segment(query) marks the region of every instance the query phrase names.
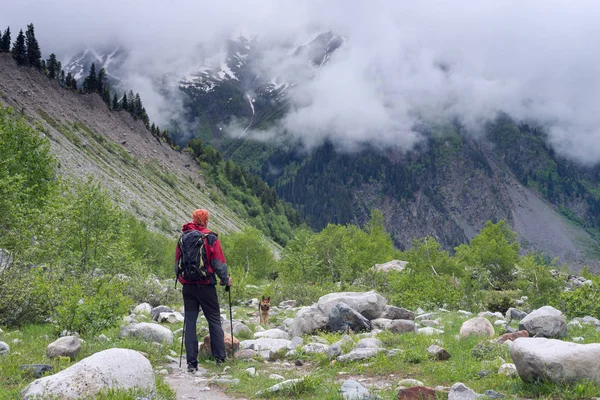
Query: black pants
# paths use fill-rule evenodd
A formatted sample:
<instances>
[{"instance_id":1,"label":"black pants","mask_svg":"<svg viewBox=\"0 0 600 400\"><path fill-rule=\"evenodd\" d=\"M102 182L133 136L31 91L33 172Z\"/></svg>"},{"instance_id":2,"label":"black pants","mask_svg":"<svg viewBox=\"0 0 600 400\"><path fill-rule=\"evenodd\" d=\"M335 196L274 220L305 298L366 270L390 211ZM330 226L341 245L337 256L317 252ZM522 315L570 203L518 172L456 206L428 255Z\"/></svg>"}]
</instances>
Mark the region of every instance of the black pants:
<instances>
[{"instance_id":1,"label":"black pants","mask_svg":"<svg viewBox=\"0 0 600 400\"><path fill-rule=\"evenodd\" d=\"M220 314L220 310L216 288L214 285L200 285L184 284L182 290L184 304L185 334L186 357L188 364L197 365L198 349L198 340L196 330L196 324L200 307L201 307L209 326L209 330L212 354L214 358L224 360L226 356L224 341L224 334L221 323Z\"/></svg>"}]
</instances>

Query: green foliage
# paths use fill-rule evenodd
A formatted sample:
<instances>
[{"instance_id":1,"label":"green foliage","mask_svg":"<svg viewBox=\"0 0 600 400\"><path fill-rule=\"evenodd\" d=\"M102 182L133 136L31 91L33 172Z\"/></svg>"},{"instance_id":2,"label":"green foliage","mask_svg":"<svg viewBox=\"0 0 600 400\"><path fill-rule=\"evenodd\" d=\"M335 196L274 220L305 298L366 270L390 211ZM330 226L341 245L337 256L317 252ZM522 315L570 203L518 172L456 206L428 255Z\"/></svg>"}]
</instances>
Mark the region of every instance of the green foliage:
<instances>
[{"instance_id":1,"label":"green foliage","mask_svg":"<svg viewBox=\"0 0 600 400\"><path fill-rule=\"evenodd\" d=\"M122 295L125 285L123 281L107 278L98 278L86 281L84 286L78 279L68 277L62 283L61 288L54 311L54 319L57 332L67 331L80 333L82 335L92 336L119 323L122 317L133 303L131 298Z\"/></svg>"},{"instance_id":2,"label":"green foliage","mask_svg":"<svg viewBox=\"0 0 600 400\"><path fill-rule=\"evenodd\" d=\"M464 244L459 246L456 250L456 255L461 262L471 268L478 276L483 277L490 287L495 287L506 288L513 279L513 273L518 259L519 245L516 239L516 235L502 220L495 224L488 221L482 231L475 237L471 241L468 245Z\"/></svg>"},{"instance_id":3,"label":"green foliage","mask_svg":"<svg viewBox=\"0 0 600 400\"><path fill-rule=\"evenodd\" d=\"M548 266L540 255L533 254L529 254L521 258L519 265L519 278L517 285L523 295L527 296L532 307L537 308L546 305L551 304L564 287L564 282L562 282L550 273L551 268Z\"/></svg>"},{"instance_id":4,"label":"green foliage","mask_svg":"<svg viewBox=\"0 0 600 400\"><path fill-rule=\"evenodd\" d=\"M598 278L592 287L585 286L569 291L562 291L559 296L552 298L549 304L560 310L568 316L572 318L577 317L592 316L596 317L600 316L600 290L598 287L600 280Z\"/></svg>"},{"instance_id":5,"label":"green foliage","mask_svg":"<svg viewBox=\"0 0 600 400\"><path fill-rule=\"evenodd\" d=\"M271 250L265 238L258 229L249 227L244 230L243 232L226 235L221 237L223 248L226 249L227 259L227 265L233 269L240 271L245 278L250 277L257 279L272 278L275 271L275 260Z\"/></svg>"}]
</instances>

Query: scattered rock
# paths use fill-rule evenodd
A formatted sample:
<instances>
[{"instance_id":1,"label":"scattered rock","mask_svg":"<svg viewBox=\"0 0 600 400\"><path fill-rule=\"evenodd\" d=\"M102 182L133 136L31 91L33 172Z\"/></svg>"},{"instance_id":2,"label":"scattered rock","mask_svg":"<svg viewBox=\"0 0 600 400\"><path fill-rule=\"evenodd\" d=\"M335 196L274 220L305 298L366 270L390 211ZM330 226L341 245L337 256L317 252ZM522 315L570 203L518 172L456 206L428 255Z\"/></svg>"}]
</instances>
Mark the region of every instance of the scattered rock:
<instances>
[{"instance_id":1,"label":"scattered rock","mask_svg":"<svg viewBox=\"0 0 600 400\"><path fill-rule=\"evenodd\" d=\"M122 327L119 335L121 338L130 336L133 337L137 337L145 340L151 342L167 343L169 345L173 344L174 338L173 332L169 329L156 323L140 323L138 324L132 324Z\"/></svg>"},{"instance_id":2,"label":"scattered rock","mask_svg":"<svg viewBox=\"0 0 600 400\"><path fill-rule=\"evenodd\" d=\"M290 338L288 333L282 330L278 329L271 329L255 333L254 336L255 339L261 338L280 339L284 339L289 340Z\"/></svg>"},{"instance_id":3,"label":"scattered rock","mask_svg":"<svg viewBox=\"0 0 600 400\"><path fill-rule=\"evenodd\" d=\"M258 354L257 352L251 349L244 349L237 351L235 354L235 358L238 359L250 359L255 358Z\"/></svg>"},{"instance_id":4,"label":"scattered rock","mask_svg":"<svg viewBox=\"0 0 600 400\"><path fill-rule=\"evenodd\" d=\"M481 396L479 395L471 389L466 386L462 383L459 382L452 385L451 389L448 395L448 400L472 400L476 399Z\"/></svg>"},{"instance_id":5,"label":"scattered rock","mask_svg":"<svg viewBox=\"0 0 600 400\"><path fill-rule=\"evenodd\" d=\"M383 347L383 343L378 339L374 338L366 338L359 340L359 341L356 346L357 349L366 348L381 348Z\"/></svg>"},{"instance_id":6,"label":"scattered rock","mask_svg":"<svg viewBox=\"0 0 600 400\"><path fill-rule=\"evenodd\" d=\"M423 335L428 335L426 336L433 335L437 335L442 334L445 332L442 330L430 327L425 327L427 328L419 328L417 332L418 334Z\"/></svg>"},{"instance_id":7,"label":"scattered rock","mask_svg":"<svg viewBox=\"0 0 600 400\"><path fill-rule=\"evenodd\" d=\"M402 379L402 380L398 382L398 386L408 387L423 386L424 386L423 382L419 381L415 379Z\"/></svg>"},{"instance_id":8,"label":"scattered rock","mask_svg":"<svg viewBox=\"0 0 600 400\"><path fill-rule=\"evenodd\" d=\"M135 324L139 322L131 315L126 315L128 316L124 316L122 320L124 324Z\"/></svg>"},{"instance_id":9,"label":"scattered rock","mask_svg":"<svg viewBox=\"0 0 600 400\"><path fill-rule=\"evenodd\" d=\"M0 341L0 356L8 354L10 350L10 348L8 344L4 342Z\"/></svg>"},{"instance_id":10,"label":"scattered rock","mask_svg":"<svg viewBox=\"0 0 600 400\"><path fill-rule=\"evenodd\" d=\"M345 380L341 387L341 395L344 400L362 400L369 399L370 395L369 391L365 387L355 380Z\"/></svg>"},{"instance_id":11,"label":"scattered rock","mask_svg":"<svg viewBox=\"0 0 600 400\"><path fill-rule=\"evenodd\" d=\"M574 342L583 342L585 339L582 337L573 337L572 340Z\"/></svg>"},{"instance_id":12,"label":"scattered rock","mask_svg":"<svg viewBox=\"0 0 600 400\"><path fill-rule=\"evenodd\" d=\"M291 345L291 340L281 339L260 338L253 340L245 340L239 343L241 349L251 349L257 351L271 350L276 352L282 349L290 349Z\"/></svg>"},{"instance_id":13,"label":"scattered rock","mask_svg":"<svg viewBox=\"0 0 600 400\"><path fill-rule=\"evenodd\" d=\"M518 374L515 364L510 363L507 363L503 364L499 367L498 374L505 375L509 377L516 377Z\"/></svg>"},{"instance_id":14,"label":"scattered rock","mask_svg":"<svg viewBox=\"0 0 600 400\"><path fill-rule=\"evenodd\" d=\"M110 340L105 334L101 334L98 336L98 340L106 342L110 341Z\"/></svg>"},{"instance_id":15,"label":"scattered rock","mask_svg":"<svg viewBox=\"0 0 600 400\"><path fill-rule=\"evenodd\" d=\"M81 342L77 337L73 336L66 336L60 338L53 342L48 345L46 350L46 354L49 358L68 357L72 359L78 354L81 349Z\"/></svg>"},{"instance_id":16,"label":"scattered rock","mask_svg":"<svg viewBox=\"0 0 600 400\"><path fill-rule=\"evenodd\" d=\"M568 329L569 328L573 328L582 329L583 327L580 321L575 319L571 321L567 324Z\"/></svg>"},{"instance_id":17,"label":"scattered rock","mask_svg":"<svg viewBox=\"0 0 600 400\"><path fill-rule=\"evenodd\" d=\"M509 340L513 342L518 338L521 337L528 337L529 333L525 330L521 331L520 331L512 333L507 333L501 336L497 339L496 340L497 343L502 344Z\"/></svg>"},{"instance_id":18,"label":"scattered rock","mask_svg":"<svg viewBox=\"0 0 600 400\"><path fill-rule=\"evenodd\" d=\"M399 260L393 260L386 263L380 264L375 264L371 269L371 271L376 272L388 273L392 271L401 272L406 268L408 262Z\"/></svg>"},{"instance_id":19,"label":"scattered rock","mask_svg":"<svg viewBox=\"0 0 600 400\"><path fill-rule=\"evenodd\" d=\"M314 335L310 337L309 342L314 343L319 343L326 344L330 343L324 338L319 336L317 336Z\"/></svg>"},{"instance_id":20,"label":"scattered rock","mask_svg":"<svg viewBox=\"0 0 600 400\"><path fill-rule=\"evenodd\" d=\"M234 379L226 378L214 378L216 379L212 379L211 381L216 383L227 384L236 385L240 383L239 379L235 378Z\"/></svg>"},{"instance_id":21,"label":"scattered rock","mask_svg":"<svg viewBox=\"0 0 600 400\"><path fill-rule=\"evenodd\" d=\"M361 314L369 320L379 318L387 305L387 300L382 296L372 291L367 292L348 292L332 293L321 297L317 304L318 308L322 313L324 315L329 315L330 310L338 303L344 303Z\"/></svg>"},{"instance_id":22,"label":"scattered rock","mask_svg":"<svg viewBox=\"0 0 600 400\"><path fill-rule=\"evenodd\" d=\"M37 379L22 390L21 395L22 399L31 399L56 396L61 399L95 398L99 393L111 389L135 389L148 392L155 391L155 381L154 372L149 361L137 351L126 349L113 348L96 353L89 357L56 374Z\"/></svg>"},{"instance_id":23,"label":"scattered rock","mask_svg":"<svg viewBox=\"0 0 600 400\"><path fill-rule=\"evenodd\" d=\"M296 307L297 305L297 301L295 300L288 300L284 301L283 300L280 304L279 302L279 307L284 309Z\"/></svg>"},{"instance_id":24,"label":"scattered rock","mask_svg":"<svg viewBox=\"0 0 600 400\"><path fill-rule=\"evenodd\" d=\"M46 372L50 372L54 369L52 365L44 364L24 364L26 365L21 365L19 369L24 373L32 376L37 379L42 377Z\"/></svg>"},{"instance_id":25,"label":"scattered rock","mask_svg":"<svg viewBox=\"0 0 600 400\"><path fill-rule=\"evenodd\" d=\"M527 313L511 307L507 311L505 315L506 319L511 320L521 320L527 316Z\"/></svg>"},{"instance_id":26,"label":"scattered rock","mask_svg":"<svg viewBox=\"0 0 600 400\"><path fill-rule=\"evenodd\" d=\"M484 311L485 312L480 312L478 315L478 317L483 317L501 319L505 317L500 312L496 312Z\"/></svg>"},{"instance_id":27,"label":"scattered rock","mask_svg":"<svg viewBox=\"0 0 600 400\"><path fill-rule=\"evenodd\" d=\"M233 332L234 336L237 336L241 334L249 335L253 334L250 328L243 323L239 321L234 321L233 326ZM228 322L222 326L225 333L227 333L231 334L231 324Z\"/></svg>"},{"instance_id":28,"label":"scattered rock","mask_svg":"<svg viewBox=\"0 0 600 400\"><path fill-rule=\"evenodd\" d=\"M171 308L163 305L161 305L151 309L151 314L153 321L157 321L159 317L160 314L164 312L171 312L175 311Z\"/></svg>"},{"instance_id":29,"label":"scattered rock","mask_svg":"<svg viewBox=\"0 0 600 400\"><path fill-rule=\"evenodd\" d=\"M286 379L282 376L277 374L270 374L269 377L269 379L276 380L284 381Z\"/></svg>"},{"instance_id":30,"label":"scattered rock","mask_svg":"<svg viewBox=\"0 0 600 400\"><path fill-rule=\"evenodd\" d=\"M504 395L500 393L493 390L487 390L484 392L484 396L485 396L488 398L497 399L506 397Z\"/></svg>"},{"instance_id":31,"label":"scattered rock","mask_svg":"<svg viewBox=\"0 0 600 400\"><path fill-rule=\"evenodd\" d=\"M388 330L390 325L391 324L393 320L392 319L384 318L378 318L370 321L373 329Z\"/></svg>"},{"instance_id":32,"label":"scattered rock","mask_svg":"<svg viewBox=\"0 0 600 400\"><path fill-rule=\"evenodd\" d=\"M464 316L465 316L469 317L473 315L473 313L468 311L463 310L459 310L458 313Z\"/></svg>"},{"instance_id":33,"label":"scattered rock","mask_svg":"<svg viewBox=\"0 0 600 400\"><path fill-rule=\"evenodd\" d=\"M182 314L178 312L161 312L156 320L160 323L169 323L173 324L183 322L184 318Z\"/></svg>"},{"instance_id":34,"label":"scattered rock","mask_svg":"<svg viewBox=\"0 0 600 400\"><path fill-rule=\"evenodd\" d=\"M465 338L473 335L493 337L495 333L493 326L489 320L483 317L477 317L468 320L463 323L460 329L460 337Z\"/></svg>"},{"instance_id":35,"label":"scattered rock","mask_svg":"<svg viewBox=\"0 0 600 400\"><path fill-rule=\"evenodd\" d=\"M544 306L532 312L519 322L519 330L527 330L530 336L553 338L559 338L567 336L567 329L566 320L562 312L550 306Z\"/></svg>"},{"instance_id":36,"label":"scattered rock","mask_svg":"<svg viewBox=\"0 0 600 400\"><path fill-rule=\"evenodd\" d=\"M401 389L397 395L397 399L402 400L437 400L436 390L432 388L424 386L413 386L415 387Z\"/></svg>"},{"instance_id":37,"label":"scattered rock","mask_svg":"<svg viewBox=\"0 0 600 400\"><path fill-rule=\"evenodd\" d=\"M436 360L443 361L447 360L451 357L447 350L437 345L430 345L426 350L429 355L429 357Z\"/></svg>"},{"instance_id":38,"label":"scattered rock","mask_svg":"<svg viewBox=\"0 0 600 400\"><path fill-rule=\"evenodd\" d=\"M244 371L251 377L255 377L256 375L256 369L253 367L249 367L251 368L248 368Z\"/></svg>"},{"instance_id":39,"label":"scattered rock","mask_svg":"<svg viewBox=\"0 0 600 400\"><path fill-rule=\"evenodd\" d=\"M338 361L343 362L361 360L371 358L375 356L380 352L385 350L378 348L358 348L353 350L347 354L338 356L337 359Z\"/></svg>"},{"instance_id":40,"label":"scattered rock","mask_svg":"<svg viewBox=\"0 0 600 400\"><path fill-rule=\"evenodd\" d=\"M275 393L283 389L293 387L298 383L302 381L303 381L304 378L300 378L296 379L290 379L277 384L267 389L263 390L260 391L256 393L256 397L262 397L266 394L271 393Z\"/></svg>"},{"instance_id":41,"label":"scattered rock","mask_svg":"<svg viewBox=\"0 0 600 400\"><path fill-rule=\"evenodd\" d=\"M150 304L148 303L141 303L134 308L133 312L136 314L140 314L144 313L147 314L151 314L152 310L152 308Z\"/></svg>"},{"instance_id":42,"label":"scattered rock","mask_svg":"<svg viewBox=\"0 0 600 400\"><path fill-rule=\"evenodd\" d=\"M302 347L302 350L307 353L321 353L325 354L328 353L330 346L324 344L318 343L310 343Z\"/></svg>"},{"instance_id":43,"label":"scattered rock","mask_svg":"<svg viewBox=\"0 0 600 400\"><path fill-rule=\"evenodd\" d=\"M342 302L334 305L330 310L328 316L328 326L332 332L347 332L349 329L355 332L369 331L372 327L368 319L355 310Z\"/></svg>"},{"instance_id":44,"label":"scattered rock","mask_svg":"<svg viewBox=\"0 0 600 400\"><path fill-rule=\"evenodd\" d=\"M539 380L546 380L558 383L571 383L582 380L586 380L600 382L600 344L577 344L554 339L536 338L519 338L512 345L510 349L511 356L521 379L526 382L531 382Z\"/></svg>"},{"instance_id":45,"label":"scattered rock","mask_svg":"<svg viewBox=\"0 0 600 400\"><path fill-rule=\"evenodd\" d=\"M390 324L388 328L389 331L396 333L415 333L416 331L416 326L414 321L410 320L393 320Z\"/></svg>"}]
</instances>

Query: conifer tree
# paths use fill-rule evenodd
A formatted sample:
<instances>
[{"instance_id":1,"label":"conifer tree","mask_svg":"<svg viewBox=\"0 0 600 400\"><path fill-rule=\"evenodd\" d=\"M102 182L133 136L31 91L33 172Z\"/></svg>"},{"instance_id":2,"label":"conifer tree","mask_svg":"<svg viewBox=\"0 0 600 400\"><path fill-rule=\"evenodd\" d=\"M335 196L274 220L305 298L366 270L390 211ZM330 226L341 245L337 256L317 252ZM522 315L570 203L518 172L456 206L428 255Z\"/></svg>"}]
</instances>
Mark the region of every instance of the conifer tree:
<instances>
[{"instance_id":1,"label":"conifer tree","mask_svg":"<svg viewBox=\"0 0 600 400\"><path fill-rule=\"evenodd\" d=\"M77 80L73 78L72 77L70 84L70 86L69 86L72 90L77 91L78 89L77 84Z\"/></svg>"},{"instance_id":2,"label":"conifer tree","mask_svg":"<svg viewBox=\"0 0 600 400\"><path fill-rule=\"evenodd\" d=\"M40 69L41 67L41 51L37 39L35 38L34 27L32 23L27 26L26 37L26 44L27 60L30 66Z\"/></svg>"},{"instance_id":3,"label":"conifer tree","mask_svg":"<svg viewBox=\"0 0 600 400\"><path fill-rule=\"evenodd\" d=\"M11 39L10 27L7 27L7 28L2 36L0 40L0 52L8 52L10 51Z\"/></svg>"},{"instance_id":4,"label":"conifer tree","mask_svg":"<svg viewBox=\"0 0 600 400\"><path fill-rule=\"evenodd\" d=\"M127 110L131 113L133 114L135 109L135 103L134 101L135 97L132 90L130 90L128 96L129 94L128 100L129 98L128 106Z\"/></svg>"},{"instance_id":5,"label":"conifer tree","mask_svg":"<svg viewBox=\"0 0 600 400\"><path fill-rule=\"evenodd\" d=\"M60 72L59 82L63 87L65 84L65 71L61 69Z\"/></svg>"},{"instance_id":6,"label":"conifer tree","mask_svg":"<svg viewBox=\"0 0 600 400\"><path fill-rule=\"evenodd\" d=\"M142 110L143 108L140 95L138 94L140 93L136 93L134 101L133 110L134 115L138 117L141 117L142 115Z\"/></svg>"},{"instance_id":7,"label":"conifer tree","mask_svg":"<svg viewBox=\"0 0 600 400\"><path fill-rule=\"evenodd\" d=\"M12 54L19 66L20 65L25 65L27 61L27 54L25 44L25 37L21 29L17 37L12 49Z\"/></svg>"},{"instance_id":8,"label":"conifer tree","mask_svg":"<svg viewBox=\"0 0 600 400\"><path fill-rule=\"evenodd\" d=\"M121 104L121 109L128 111L129 107L127 99L127 94L125 91L124 93Z\"/></svg>"},{"instance_id":9,"label":"conifer tree","mask_svg":"<svg viewBox=\"0 0 600 400\"><path fill-rule=\"evenodd\" d=\"M48 72L48 77L51 79L56 79L59 73L58 67L58 63L56 57L54 53L50 54L49 58L46 63L46 67Z\"/></svg>"},{"instance_id":10,"label":"conifer tree","mask_svg":"<svg viewBox=\"0 0 600 400\"><path fill-rule=\"evenodd\" d=\"M107 85L103 90L101 96L103 100L108 107L110 108L111 102L110 91Z\"/></svg>"},{"instance_id":11,"label":"conifer tree","mask_svg":"<svg viewBox=\"0 0 600 400\"><path fill-rule=\"evenodd\" d=\"M62 63L59 61L57 61L56 68L56 75L57 79L60 79L60 77L62 70Z\"/></svg>"},{"instance_id":12,"label":"conifer tree","mask_svg":"<svg viewBox=\"0 0 600 400\"><path fill-rule=\"evenodd\" d=\"M106 74L106 70L103 68L101 68L97 76L97 88L98 93L103 94L107 81Z\"/></svg>"},{"instance_id":13,"label":"conifer tree","mask_svg":"<svg viewBox=\"0 0 600 400\"><path fill-rule=\"evenodd\" d=\"M68 72L64 80L64 85L66 88L70 88L71 86L71 80L73 79L72 76L71 72Z\"/></svg>"},{"instance_id":14,"label":"conifer tree","mask_svg":"<svg viewBox=\"0 0 600 400\"><path fill-rule=\"evenodd\" d=\"M114 110L118 110L119 108L119 104L118 100L117 95L118 94L114 93L112 103L112 109Z\"/></svg>"},{"instance_id":15,"label":"conifer tree","mask_svg":"<svg viewBox=\"0 0 600 400\"><path fill-rule=\"evenodd\" d=\"M83 86L83 91L86 93L92 93L97 91L97 79L95 63L92 63L91 67L90 68L89 75L84 79Z\"/></svg>"}]
</instances>

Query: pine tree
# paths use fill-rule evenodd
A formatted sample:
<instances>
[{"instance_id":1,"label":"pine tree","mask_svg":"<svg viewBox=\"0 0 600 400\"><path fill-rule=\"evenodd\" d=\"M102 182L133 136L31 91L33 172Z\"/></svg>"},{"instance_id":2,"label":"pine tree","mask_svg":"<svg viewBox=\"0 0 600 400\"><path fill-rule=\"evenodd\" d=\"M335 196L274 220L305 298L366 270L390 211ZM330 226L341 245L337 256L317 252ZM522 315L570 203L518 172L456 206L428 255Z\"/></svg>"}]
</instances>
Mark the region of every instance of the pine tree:
<instances>
[{"instance_id":1,"label":"pine tree","mask_svg":"<svg viewBox=\"0 0 600 400\"><path fill-rule=\"evenodd\" d=\"M135 109L135 103L134 101L135 97L132 90L130 90L128 96L129 94L129 99L128 106L127 110L131 113L133 114Z\"/></svg>"},{"instance_id":2,"label":"pine tree","mask_svg":"<svg viewBox=\"0 0 600 400\"><path fill-rule=\"evenodd\" d=\"M71 72L68 72L64 80L64 85L66 88L70 88L71 86L72 75Z\"/></svg>"},{"instance_id":3,"label":"pine tree","mask_svg":"<svg viewBox=\"0 0 600 400\"><path fill-rule=\"evenodd\" d=\"M101 68L97 76L97 92L103 95L106 84L106 70L103 68Z\"/></svg>"},{"instance_id":4,"label":"pine tree","mask_svg":"<svg viewBox=\"0 0 600 400\"><path fill-rule=\"evenodd\" d=\"M27 54L25 44L25 37L21 29L17 37L12 49L12 54L19 66L20 65L25 65L27 61Z\"/></svg>"},{"instance_id":5,"label":"pine tree","mask_svg":"<svg viewBox=\"0 0 600 400\"><path fill-rule=\"evenodd\" d=\"M103 100L107 105L110 109L111 102L110 91L107 85L103 90L101 96Z\"/></svg>"},{"instance_id":6,"label":"pine tree","mask_svg":"<svg viewBox=\"0 0 600 400\"><path fill-rule=\"evenodd\" d=\"M125 91L124 93L121 104L121 109L128 111L129 107L127 99L127 95Z\"/></svg>"},{"instance_id":7,"label":"pine tree","mask_svg":"<svg viewBox=\"0 0 600 400\"><path fill-rule=\"evenodd\" d=\"M33 24L29 24L27 27L26 36L26 46L27 58L29 65L39 69L41 68L41 51L38 43L35 37L34 28Z\"/></svg>"},{"instance_id":8,"label":"pine tree","mask_svg":"<svg viewBox=\"0 0 600 400\"><path fill-rule=\"evenodd\" d=\"M59 73L58 64L56 57L54 53L53 53L51 54L50 54L49 58L46 63L46 67L48 72L48 77L53 80L56 79Z\"/></svg>"},{"instance_id":9,"label":"pine tree","mask_svg":"<svg viewBox=\"0 0 600 400\"><path fill-rule=\"evenodd\" d=\"M59 61L57 61L56 68L56 78L59 79L60 79L61 74L62 70L62 63Z\"/></svg>"},{"instance_id":10,"label":"pine tree","mask_svg":"<svg viewBox=\"0 0 600 400\"><path fill-rule=\"evenodd\" d=\"M60 74L59 83L62 85L60 86L65 86L65 71L61 69Z\"/></svg>"},{"instance_id":11,"label":"pine tree","mask_svg":"<svg viewBox=\"0 0 600 400\"><path fill-rule=\"evenodd\" d=\"M84 79L83 86L83 91L86 93L92 93L97 91L98 83L97 79L95 63L92 63L91 67L90 68L89 75Z\"/></svg>"},{"instance_id":12,"label":"pine tree","mask_svg":"<svg viewBox=\"0 0 600 400\"><path fill-rule=\"evenodd\" d=\"M77 80L73 78L72 77L70 84L70 86L69 86L72 90L77 91L78 89L77 84Z\"/></svg>"},{"instance_id":13,"label":"pine tree","mask_svg":"<svg viewBox=\"0 0 600 400\"><path fill-rule=\"evenodd\" d=\"M136 117L141 117L143 108L140 95L138 94L140 93L136 93L134 101L133 110L133 112Z\"/></svg>"},{"instance_id":14,"label":"pine tree","mask_svg":"<svg viewBox=\"0 0 600 400\"><path fill-rule=\"evenodd\" d=\"M118 110L119 108L119 104L118 100L117 95L118 94L114 93L112 103L112 109L114 110Z\"/></svg>"},{"instance_id":15,"label":"pine tree","mask_svg":"<svg viewBox=\"0 0 600 400\"><path fill-rule=\"evenodd\" d=\"M7 28L2 36L0 40L0 52L8 52L10 51L11 39L10 27L7 27Z\"/></svg>"}]
</instances>

